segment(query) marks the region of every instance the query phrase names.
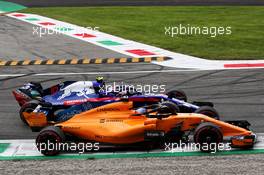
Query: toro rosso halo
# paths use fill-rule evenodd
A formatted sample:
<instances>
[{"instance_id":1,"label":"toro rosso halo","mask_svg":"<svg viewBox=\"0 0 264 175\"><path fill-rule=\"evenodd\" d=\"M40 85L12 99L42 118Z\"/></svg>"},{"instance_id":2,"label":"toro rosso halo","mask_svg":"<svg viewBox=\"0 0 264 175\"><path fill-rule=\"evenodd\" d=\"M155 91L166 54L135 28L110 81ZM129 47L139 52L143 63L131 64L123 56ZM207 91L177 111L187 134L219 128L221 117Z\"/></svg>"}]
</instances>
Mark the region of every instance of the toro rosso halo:
<instances>
[{"instance_id":1,"label":"toro rosso halo","mask_svg":"<svg viewBox=\"0 0 264 175\"><path fill-rule=\"evenodd\" d=\"M127 102L123 101L109 104L99 107L93 109L74 116L69 120L44 128L38 135L36 139L36 144L38 149L42 154L50 156L55 155L62 151L59 146L54 147L49 150L47 146L43 147L43 145L52 144L54 145L61 145L61 143L79 143L80 140L84 142L115 145L127 145L141 143L146 146L161 145L165 143L173 142L174 143L185 138L192 133L194 142L201 145L207 144L212 145L223 143L225 137L232 147L243 148L250 148L254 145L256 138L255 134L248 129L250 124L246 121L232 121L226 122L214 119L205 115L193 113L176 113L170 106L163 104L145 106L146 111L142 112L139 112L139 108L135 108L134 102ZM211 152L215 148L211 147L199 147L200 150L206 152Z\"/></svg>"},{"instance_id":2,"label":"toro rosso halo","mask_svg":"<svg viewBox=\"0 0 264 175\"><path fill-rule=\"evenodd\" d=\"M51 123L65 121L72 117L73 115L101 106L111 103L123 100L125 96L128 101L132 101L137 102L137 107L166 101L172 105L177 106L177 112L186 113L186 112L190 113L194 112L203 114L214 118L219 119L219 113L213 108L213 104L209 102L198 102L188 103L186 94L182 91L178 90L170 91L165 95L161 94L157 95L144 95L138 92L128 90L125 92L118 90L106 91L103 87L105 82L91 81L67 81L45 89L43 89L40 83L28 83L12 92L21 107L20 112L20 117L23 122L30 126L30 122L25 119L24 112L44 113L46 115L47 121L51 121Z\"/></svg>"}]
</instances>

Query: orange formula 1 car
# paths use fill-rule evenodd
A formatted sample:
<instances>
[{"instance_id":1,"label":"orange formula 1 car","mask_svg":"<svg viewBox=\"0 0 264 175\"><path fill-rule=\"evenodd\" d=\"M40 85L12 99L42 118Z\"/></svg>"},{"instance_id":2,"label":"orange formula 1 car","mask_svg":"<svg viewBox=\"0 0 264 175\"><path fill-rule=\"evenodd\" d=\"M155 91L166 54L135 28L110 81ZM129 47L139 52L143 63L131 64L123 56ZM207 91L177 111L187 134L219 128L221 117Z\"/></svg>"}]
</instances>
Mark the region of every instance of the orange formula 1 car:
<instances>
[{"instance_id":1,"label":"orange formula 1 car","mask_svg":"<svg viewBox=\"0 0 264 175\"><path fill-rule=\"evenodd\" d=\"M87 111L76 115L70 119L64 122L58 123L53 126L49 126L40 131L36 139L36 144L39 151L45 155L57 155L60 151L59 147L52 147L55 149L48 149L48 146L43 149L43 144L50 144L59 145L62 143L79 140L115 145L126 145L147 142L143 145L149 144L175 142L178 141L186 137L186 135L192 133L194 142L198 144L215 144L222 143L224 138L228 138L231 147L250 148L254 145L256 138L255 134L248 129L250 124L246 121L233 121L225 122L211 118L201 114L189 113L178 113L178 114L171 112L171 106L162 104L158 105L145 106L144 108L134 109L132 102L116 102ZM201 151L205 151L210 152L210 150L205 150L201 148Z\"/></svg>"}]
</instances>

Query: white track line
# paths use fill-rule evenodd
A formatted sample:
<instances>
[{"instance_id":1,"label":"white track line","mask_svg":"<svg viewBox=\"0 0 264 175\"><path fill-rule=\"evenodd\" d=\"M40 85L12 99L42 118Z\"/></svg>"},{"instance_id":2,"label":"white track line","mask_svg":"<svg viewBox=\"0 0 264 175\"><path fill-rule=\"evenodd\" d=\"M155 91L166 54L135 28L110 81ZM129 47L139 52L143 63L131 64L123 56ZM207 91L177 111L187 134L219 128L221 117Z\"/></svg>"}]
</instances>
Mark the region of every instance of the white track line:
<instances>
[{"instance_id":1,"label":"white track line","mask_svg":"<svg viewBox=\"0 0 264 175\"><path fill-rule=\"evenodd\" d=\"M10 143L9 147L2 153L1 152L0 156L8 157L12 156L16 157L23 156L41 156L40 152L37 149L35 145L35 140L33 139L21 139L17 140L0 140L0 143ZM257 133L258 138L259 142L256 143L253 150L264 149L264 133ZM195 152L199 150L191 150L190 147L188 147L184 149L178 148L177 150L177 148L164 152ZM96 154L102 154L99 152L97 153L93 153ZM154 150L151 152L155 152L158 150ZM113 154L112 152L108 152L109 154ZM125 153L128 154L129 154L129 152Z\"/></svg>"},{"instance_id":2,"label":"white track line","mask_svg":"<svg viewBox=\"0 0 264 175\"><path fill-rule=\"evenodd\" d=\"M77 72L67 73L62 72L56 73L57 72L51 73L42 73L32 74L29 76L58 76L65 75L63 76L80 75L97 75L116 74L137 74L154 73L165 73L182 72L189 72L198 71L202 71L204 70L194 69L187 69L185 70L162 70L144 71L133 71L111 72L83 72L75 73ZM25 76L28 74L0 74L0 77L14 77Z\"/></svg>"}]
</instances>

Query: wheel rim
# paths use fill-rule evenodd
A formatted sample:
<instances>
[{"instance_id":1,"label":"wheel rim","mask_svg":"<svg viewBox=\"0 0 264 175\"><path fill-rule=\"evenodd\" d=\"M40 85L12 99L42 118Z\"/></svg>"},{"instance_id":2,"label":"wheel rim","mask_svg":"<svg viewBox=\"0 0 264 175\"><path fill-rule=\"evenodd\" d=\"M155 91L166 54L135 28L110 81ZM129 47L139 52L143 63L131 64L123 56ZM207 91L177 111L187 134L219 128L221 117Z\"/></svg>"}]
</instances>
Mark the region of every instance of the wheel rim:
<instances>
[{"instance_id":1,"label":"wheel rim","mask_svg":"<svg viewBox=\"0 0 264 175\"><path fill-rule=\"evenodd\" d=\"M208 130L204 130L206 131L202 131L200 134L199 143L215 143L219 142L218 135L215 134L215 133Z\"/></svg>"},{"instance_id":2,"label":"wheel rim","mask_svg":"<svg viewBox=\"0 0 264 175\"><path fill-rule=\"evenodd\" d=\"M203 129L203 130L199 132L199 136L197 140L196 139L196 143L199 143L202 151L209 152L213 151L212 150L216 151L218 147L217 144L218 144L222 141L221 137L218 132L213 129L215 128L211 128L207 127L209 128ZM204 148L208 148L209 149L204 149Z\"/></svg>"}]
</instances>

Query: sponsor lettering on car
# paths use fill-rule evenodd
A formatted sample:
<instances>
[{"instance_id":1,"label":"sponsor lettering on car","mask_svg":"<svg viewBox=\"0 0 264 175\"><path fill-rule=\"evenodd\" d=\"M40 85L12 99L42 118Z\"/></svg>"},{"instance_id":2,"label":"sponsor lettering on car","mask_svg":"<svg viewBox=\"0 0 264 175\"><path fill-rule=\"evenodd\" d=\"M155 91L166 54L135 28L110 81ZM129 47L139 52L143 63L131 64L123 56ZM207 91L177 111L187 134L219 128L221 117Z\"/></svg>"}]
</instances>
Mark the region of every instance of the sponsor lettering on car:
<instances>
[{"instance_id":1,"label":"sponsor lettering on car","mask_svg":"<svg viewBox=\"0 0 264 175\"><path fill-rule=\"evenodd\" d=\"M101 108L97 109L97 112L105 112L116 111L120 111L120 109L118 108Z\"/></svg>"}]
</instances>

